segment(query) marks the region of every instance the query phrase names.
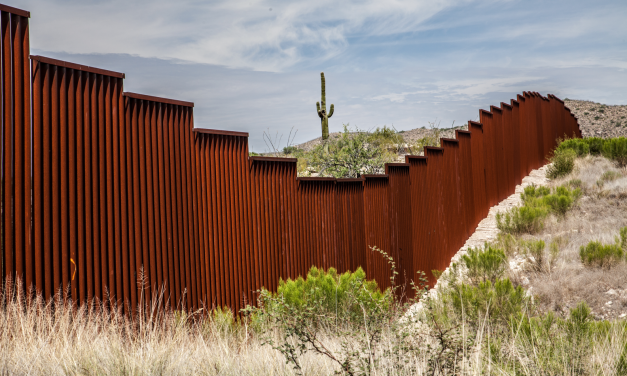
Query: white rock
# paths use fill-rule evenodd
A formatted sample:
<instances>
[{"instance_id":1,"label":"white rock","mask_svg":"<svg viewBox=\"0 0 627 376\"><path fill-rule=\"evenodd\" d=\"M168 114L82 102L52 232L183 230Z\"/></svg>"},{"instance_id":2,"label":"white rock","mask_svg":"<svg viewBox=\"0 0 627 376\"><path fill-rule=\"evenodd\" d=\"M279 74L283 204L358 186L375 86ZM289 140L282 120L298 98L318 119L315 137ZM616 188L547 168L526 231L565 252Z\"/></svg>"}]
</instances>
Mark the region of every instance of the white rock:
<instances>
[{"instance_id":1,"label":"white rock","mask_svg":"<svg viewBox=\"0 0 627 376\"><path fill-rule=\"evenodd\" d=\"M624 314L619 315L619 318L623 318L627 316L627 313L622 313Z\"/></svg>"},{"instance_id":2,"label":"white rock","mask_svg":"<svg viewBox=\"0 0 627 376\"><path fill-rule=\"evenodd\" d=\"M614 303L611 301L607 301L609 302L605 303L605 305L610 306Z\"/></svg>"},{"instance_id":3,"label":"white rock","mask_svg":"<svg viewBox=\"0 0 627 376\"><path fill-rule=\"evenodd\" d=\"M613 289L611 289L607 291L606 294L613 295L617 295L617 292Z\"/></svg>"},{"instance_id":4,"label":"white rock","mask_svg":"<svg viewBox=\"0 0 627 376\"><path fill-rule=\"evenodd\" d=\"M529 279L525 276L523 276L522 279L522 284L526 286L527 285L530 283Z\"/></svg>"}]
</instances>

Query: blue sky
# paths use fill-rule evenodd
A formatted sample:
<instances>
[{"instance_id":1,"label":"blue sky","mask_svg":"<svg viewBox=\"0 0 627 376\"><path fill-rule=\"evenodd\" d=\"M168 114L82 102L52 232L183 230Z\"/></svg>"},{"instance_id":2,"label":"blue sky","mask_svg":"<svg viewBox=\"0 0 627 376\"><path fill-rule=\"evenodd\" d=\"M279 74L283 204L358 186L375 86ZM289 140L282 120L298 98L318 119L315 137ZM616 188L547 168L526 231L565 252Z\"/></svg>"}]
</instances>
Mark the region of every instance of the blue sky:
<instances>
[{"instance_id":1,"label":"blue sky","mask_svg":"<svg viewBox=\"0 0 627 376\"><path fill-rule=\"evenodd\" d=\"M447 126L477 119L478 110L513 98L524 90L552 93L562 98L588 99L609 104L627 104L627 1L530 1L412 0L286 1L230 0L226 1L104 0L14 0L7 4L31 11L31 41L32 53L126 73L125 90L195 102L196 127L249 131L251 150L264 151L263 130L284 135L283 146L292 127L298 131L295 142L303 142L320 135L320 122L314 107L320 96L319 72L324 70L327 81L327 103L335 103L335 114L330 120L331 131L339 131L346 122L364 129L391 125L400 130L436 124Z\"/></svg>"}]
</instances>

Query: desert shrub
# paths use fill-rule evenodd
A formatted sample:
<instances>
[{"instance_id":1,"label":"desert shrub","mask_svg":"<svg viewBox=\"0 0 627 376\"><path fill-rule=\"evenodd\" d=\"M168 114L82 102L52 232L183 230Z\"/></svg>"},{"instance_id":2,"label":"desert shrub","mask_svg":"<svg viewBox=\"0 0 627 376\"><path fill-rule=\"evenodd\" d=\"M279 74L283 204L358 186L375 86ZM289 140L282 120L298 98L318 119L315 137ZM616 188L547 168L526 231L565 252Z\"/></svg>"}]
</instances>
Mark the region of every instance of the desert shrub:
<instances>
[{"instance_id":1,"label":"desert shrub","mask_svg":"<svg viewBox=\"0 0 627 376\"><path fill-rule=\"evenodd\" d=\"M512 331L519 333L515 340L521 348L531 352L523 355L518 359L529 359L529 354L535 360L526 365L531 368L531 374L548 375L566 374L571 375L582 375L587 374L587 365L591 351L590 345L593 340L599 325L595 324L591 311L584 301L571 310L568 318L563 319L550 312L537 317L525 316L512 320Z\"/></svg>"},{"instance_id":2,"label":"desert shrub","mask_svg":"<svg viewBox=\"0 0 627 376\"><path fill-rule=\"evenodd\" d=\"M330 268L326 271L313 266L309 271L306 278L299 277L294 280L289 279L285 281L280 279L276 295L266 291L262 291L262 301L268 310L280 310L287 306L295 310L303 310L315 303L316 308L321 312L336 312L341 311L347 313L346 319L360 319L362 315L361 307L370 310L377 306L388 306L390 297L389 293L380 291L375 280L367 280L365 272L360 267L353 273L348 271L342 274L338 274L335 268ZM281 304L273 304L280 296Z\"/></svg>"},{"instance_id":3,"label":"desert shrub","mask_svg":"<svg viewBox=\"0 0 627 376\"><path fill-rule=\"evenodd\" d=\"M468 276L470 280L477 284L481 282L488 281L494 282L503 275L506 267L506 256L503 250L493 247L490 245L486 244L484 249L478 248L469 248L466 254L462 256L462 260L468 270Z\"/></svg>"},{"instance_id":4,"label":"desert shrub","mask_svg":"<svg viewBox=\"0 0 627 376\"><path fill-rule=\"evenodd\" d=\"M581 191L578 189L571 190L564 186L560 186L555 189L553 194L546 195L541 199L543 204L547 206L551 212L560 215L564 215L572 206L575 200L581 195Z\"/></svg>"},{"instance_id":5,"label":"desert shrub","mask_svg":"<svg viewBox=\"0 0 627 376\"><path fill-rule=\"evenodd\" d=\"M606 182L612 181L617 179L622 176L619 172L613 171L605 171L597 181L596 184L599 188L602 188Z\"/></svg>"},{"instance_id":6,"label":"desert shrub","mask_svg":"<svg viewBox=\"0 0 627 376\"><path fill-rule=\"evenodd\" d=\"M583 184L581 180L579 179L573 179L569 181L568 181L567 185L572 188L582 188Z\"/></svg>"},{"instance_id":7,"label":"desert shrub","mask_svg":"<svg viewBox=\"0 0 627 376\"><path fill-rule=\"evenodd\" d=\"M576 152L570 149L566 149L564 150L555 150L555 151L550 161L551 161L552 165L548 168L546 174L548 178L553 179L565 176L572 172L574 168L575 160L577 156Z\"/></svg>"},{"instance_id":8,"label":"desert shrub","mask_svg":"<svg viewBox=\"0 0 627 376\"><path fill-rule=\"evenodd\" d=\"M561 142L557 147L556 151L562 152L566 150L571 150L575 151L578 157L581 157L590 154L590 149L589 145L584 139L576 138L568 139Z\"/></svg>"},{"instance_id":9,"label":"desert shrub","mask_svg":"<svg viewBox=\"0 0 627 376\"><path fill-rule=\"evenodd\" d=\"M405 142L403 136L393 128L385 126L382 128L377 128L368 135L367 141L370 147L381 149L393 150L395 152L403 151Z\"/></svg>"},{"instance_id":10,"label":"desert shrub","mask_svg":"<svg viewBox=\"0 0 627 376\"><path fill-rule=\"evenodd\" d=\"M521 196L522 201L526 204L531 202L535 199L543 197L550 194L551 192L550 188L542 186L532 185L525 187L523 193L522 191Z\"/></svg>"},{"instance_id":11,"label":"desert shrub","mask_svg":"<svg viewBox=\"0 0 627 376\"><path fill-rule=\"evenodd\" d=\"M366 174L375 174L384 172L384 164L395 160L396 154L383 147L383 141L386 136L382 135L377 136L376 139L379 144L370 144L371 135L358 129L351 131L348 125L344 125L344 130L339 137L330 139L314 148L307 156L308 160L308 165L312 168L321 176L330 176L338 178L356 178Z\"/></svg>"},{"instance_id":12,"label":"desert shrub","mask_svg":"<svg viewBox=\"0 0 627 376\"><path fill-rule=\"evenodd\" d=\"M583 264L592 267L599 267L610 268L620 262L624 254L623 250L619 244L607 244L605 245L598 241L591 241L585 246L580 246L580 257Z\"/></svg>"},{"instance_id":13,"label":"desert shrub","mask_svg":"<svg viewBox=\"0 0 627 376\"><path fill-rule=\"evenodd\" d=\"M605 140L601 151L603 156L609 159L616 161L621 167L627 165L627 138L623 137L614 138Z\"/></svg>"},{"instance_id":14,"label":"desert shrub","mask_svg":"<svg viewBox=\"0 0 627 376\"><path fill-rule=\"evenodd\" d=\"M624 227L620 229L620 245L623 250L627 251L627 227Z\"/></svg>"},{"instance_id":15,"label":"desert shrub","mask_svg":"<svg viewBox=\"0 0 627 376\"><path fill-rule=\"evenodd\" d=\"M288 155L296 153L299 149L297 147L293 146L287 146L283 148L283 154Z\"/></svg>"},{"instance_id":16,"label":"desert shrub","mask_svg":"<svg viewBox=\"0 0 627 376\"><path fill-rule=\"evenodd\" d=\"M543 270L545 262L544 252L545 246L545 242L542 240L528 240L526 241L521 241L521 245L523 249L528 256L528 258L531 263L533 269L537 271Z\"/></svg>"},{"instance_id":17,"label":"desert shrub","mask_svg":"<svg viewBox=\"0 0 627 376\"><path fill-rule=\"evenodd\" d=\"M557 261L560 252L563 247L568 241L565 237L557 236L559 237L553 238L549 246L549 270L551 270L555 265Z\"/></svg>"},{"instance_id":18,"label":"desert shrub","mask_svg":"<svg viewBox=\"0 0 627 376\"><path fill-rule=\"evenodd\" d=\"M520 286L515 287L508 277L504 279L496 279L494 283L489 280L480 283L476 286L462 283L452 288L444 298L445 302L450 302L452 308L457 315L465 315L470 323L476 325L485 317L493 324L499 326L504 330L507 326L511 317L515 315L519 315L525 308L530 303L524 289Z\"/></svg>"},{"instance_id":19,"label":"desert shrub","mask_svg":"<svg viewBox=\"0 0 627 376\"><path fill-rule=\"evenodd\" d=\"M562 216L571 208L574 203L581 195L581 191L579 188L571 189L566 185L557 187L552 191L546 187L537 187L532 185L525 188L521 196L523 202L522 206L513 208L504 213L497 213L496 217L498 229L505 233L513 234L532 233L538 232L543 228L546 217L551 213Z\"/></svg>"},{"instance_id":20,"label":"desert shrub","mask_svg":"<svg viewBox=\"0 0 627 376\"><path fill-rule=\"evenodd\" d=\"M547 207L538 207L523 206L519 207L515 207L504 213L497 213L496 217L497 223L497 228L501 231L510 234L535 233L539 231L543 228L545 219L549 213Z\"/></svg>"}]
</instances>

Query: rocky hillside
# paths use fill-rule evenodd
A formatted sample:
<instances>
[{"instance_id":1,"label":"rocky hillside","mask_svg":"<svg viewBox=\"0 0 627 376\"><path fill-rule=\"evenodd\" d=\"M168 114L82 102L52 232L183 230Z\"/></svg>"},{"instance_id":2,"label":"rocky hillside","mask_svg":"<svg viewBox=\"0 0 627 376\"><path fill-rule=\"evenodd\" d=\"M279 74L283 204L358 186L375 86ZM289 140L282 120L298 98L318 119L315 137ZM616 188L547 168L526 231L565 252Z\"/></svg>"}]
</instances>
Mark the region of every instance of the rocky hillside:
<instances>
[{"instance_id":1,"label":"rocky hillside","mask_svg":"<svg viewBox=\"0 0 627 376\"><path fill-rule=\"evenodd\" d=\"M577 118L579 122L583 137L601 137L605 138L612 137L627 136L627 105L608 105L582 100L575 100L565 99L565 104L574 114Z\"/></svg>"}]
</instances>

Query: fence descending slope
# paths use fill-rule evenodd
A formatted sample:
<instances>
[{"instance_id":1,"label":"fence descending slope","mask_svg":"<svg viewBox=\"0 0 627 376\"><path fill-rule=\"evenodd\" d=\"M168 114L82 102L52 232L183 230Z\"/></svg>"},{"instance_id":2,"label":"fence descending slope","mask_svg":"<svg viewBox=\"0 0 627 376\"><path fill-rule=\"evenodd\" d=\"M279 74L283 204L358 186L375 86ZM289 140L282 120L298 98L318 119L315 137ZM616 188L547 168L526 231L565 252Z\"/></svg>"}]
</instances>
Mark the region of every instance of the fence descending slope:
<instances>
[{"instance_id":1,"label":"fence descending slope","mask_svg":"<svg viewBox=\"0 0 627 376\"><path fill-rule=\"evenodd\" d=\"M193 128L193 103L123 92L124 74L33 55L29 66L28 12L1 5L0 73L2 104L1 130L1 271L3 279L18 277L48 298L61 289L68 292L67 297L83 302L91 298L124 303L124 309L133 308L163 289L166 305L191 309L207 306L227 306L237 311L253 299L258 288L276 289L280 278L295 278L306 273L312 265L344 271L361 267L383 287L390 285L390 269L381 255L368 249L371 245L383 249L395 259L400 272L397 283L407 282L420 270L430 273L432 269L444 269L492 206L514 192L514 188L530 171L544 164L558 137L582 137L576 119L560 99L528 91L507 103L480 112L480 122L470 122L468 131L457 131L455 139L442 139L440 147L426 147L422 156L406 156L405 163L387 163L384 175L365 175L358 179L297 178L295 158L248 157L248 133Z\"/></svg>"}]
</instances>

